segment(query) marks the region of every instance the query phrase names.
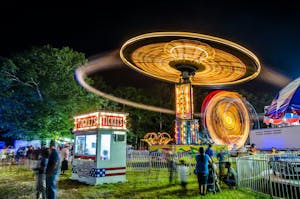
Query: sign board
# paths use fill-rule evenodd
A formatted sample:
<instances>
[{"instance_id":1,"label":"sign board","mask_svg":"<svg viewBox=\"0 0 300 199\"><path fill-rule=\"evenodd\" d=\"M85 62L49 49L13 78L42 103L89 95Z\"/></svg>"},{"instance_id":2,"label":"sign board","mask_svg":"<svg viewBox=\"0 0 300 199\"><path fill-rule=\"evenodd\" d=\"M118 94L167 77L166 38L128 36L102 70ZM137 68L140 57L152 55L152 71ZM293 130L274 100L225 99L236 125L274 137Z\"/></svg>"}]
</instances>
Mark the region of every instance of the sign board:
<instances>
[{"instance_id":1,"label":"sign board","mask_svg":"<svg viewBox=\"0 0 300 199\"><path fill-rule=\"evenodd\" d=\"M272 128L268 128L252 130L250 132L250 143L254 143L258 149L268 150L274 147L278 149L300 149L299 134L300 136L300 126L289 126L291 127Z\"/></svg>"},{"instance_id":2,"label":"sign board","mask_svg":"<svg viewBox=\"0 0 300 199\"><path fill-rule=\"evenodd\" d=\"M126 130L126 114L122 113L101 112L93 112L95 113L91 113L83 115L75 116L74 119L74 131L78 131L96 129L96 128L103 129L121 129Z\"/></svg>"}]
</instances>

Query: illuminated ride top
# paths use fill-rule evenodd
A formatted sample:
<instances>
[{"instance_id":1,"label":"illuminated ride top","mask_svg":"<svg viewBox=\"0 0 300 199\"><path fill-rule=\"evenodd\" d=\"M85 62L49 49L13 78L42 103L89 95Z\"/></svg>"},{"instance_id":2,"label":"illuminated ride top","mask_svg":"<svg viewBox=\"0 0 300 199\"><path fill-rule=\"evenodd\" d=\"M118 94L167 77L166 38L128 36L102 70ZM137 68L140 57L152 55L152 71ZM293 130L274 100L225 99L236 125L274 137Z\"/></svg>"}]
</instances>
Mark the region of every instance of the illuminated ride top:
<instances>
[{"instance_id":1,"label":"illuminated ride top","mask_svg":"<svg viewBox=\"0 0 300 199\"><path fill-rule=\"evenodd\" d=\"M192 85L205 86L219 86L230 85L247 81L255 78L259 73L261 68L259 61L255 55L245 48L235 43L219 38L201 34L181 32L158 32L141 35L133 38L127 41L122 47L120 51L121 58L127 65L136 70L147 75L163 80L176 83L175 87L176 101L176 106L175 139L177 144L192 144L198 143L198 121L193 118L194 114L193 103L193 90Z\"/></svg>"}]
</instances>

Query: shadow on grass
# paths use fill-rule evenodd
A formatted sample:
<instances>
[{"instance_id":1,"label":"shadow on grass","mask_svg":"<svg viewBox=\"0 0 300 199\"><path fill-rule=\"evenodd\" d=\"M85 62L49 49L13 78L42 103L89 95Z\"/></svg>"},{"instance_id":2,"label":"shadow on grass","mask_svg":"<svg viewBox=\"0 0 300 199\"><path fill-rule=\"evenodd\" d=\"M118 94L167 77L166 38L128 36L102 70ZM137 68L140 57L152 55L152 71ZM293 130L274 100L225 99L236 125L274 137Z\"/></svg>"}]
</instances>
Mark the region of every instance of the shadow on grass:
<instances>
[{"instance_id":1,"label":"shadow on grass","mask_svg":"<svg viewBox=\"0 0 300 199\"><path fill-rule=\"evenodd\" d=\"M82 187L89 187L92 185L85 184L81 182L65 178L66 179L60 179L58 185L60 189L65 189L65 190L77 188Z\"/></svg>"}]
</instances>

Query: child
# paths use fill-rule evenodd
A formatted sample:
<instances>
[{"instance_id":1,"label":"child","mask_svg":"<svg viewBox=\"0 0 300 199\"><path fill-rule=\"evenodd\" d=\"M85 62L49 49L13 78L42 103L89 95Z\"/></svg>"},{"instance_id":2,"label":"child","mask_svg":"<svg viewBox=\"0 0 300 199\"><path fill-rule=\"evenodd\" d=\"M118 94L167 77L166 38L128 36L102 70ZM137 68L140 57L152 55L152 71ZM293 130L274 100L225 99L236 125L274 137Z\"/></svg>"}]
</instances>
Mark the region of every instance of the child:
<instances>
[{"instance_id":1,"label":"child","mask_svg":"<svg viewBox=\"0 0 300 199\"><path fill-rule=\"evenodd\" d=\"M48 149L44 148L42 152L41 157L37 166L37 168L32 169L35 171L36 171L37 176L36 181L36 198L39 199L40 194L42 194L42 198L45 199L46 199L46 168L48 161L49 153Z\"/></svg>"},{"instance_id":2,"label":"child","mask_svg":"<svg viewBox=\"0 0 300 199\"><path fill-rule=\"evenodd\" d=\"M178 172L181 184L183 191L184 195L185 194L187 190L186 185L187 187L188 168L184 163L184 160L180 160L180 164L178 166Z\"/></svg>"},{"instance_id":3,"label":"child","mask_svg":"<svg viewBox=\"0 0 300 199\"><path fill-rule=\"evenodd\" d=\"M215 184L215 188L216 192L220 192L221 190L218 179L217 167L215 163L212 163L212 168L214 172L213 171L214 175L213 177L214 177Z\"/></svg>"}]
</instances>

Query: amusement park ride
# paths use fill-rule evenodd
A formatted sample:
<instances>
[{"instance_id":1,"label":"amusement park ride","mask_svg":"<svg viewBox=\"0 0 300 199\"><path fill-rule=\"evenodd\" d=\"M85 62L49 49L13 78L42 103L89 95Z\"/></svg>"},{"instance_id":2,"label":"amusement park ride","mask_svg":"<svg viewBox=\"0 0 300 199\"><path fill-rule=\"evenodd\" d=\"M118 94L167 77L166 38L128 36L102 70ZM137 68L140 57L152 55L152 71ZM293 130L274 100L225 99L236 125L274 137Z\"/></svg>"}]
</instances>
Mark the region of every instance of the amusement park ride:
<instances>
[{"instance_id":1,"label":"amusement park ride","mask_svg":"<svg viewBox=\"0 0 300 199\"><path fill-rule=\"evenodd\" d=\"M159 32L142 35L131 39L122 46L120 53L121 58L127 65L140 72L153 77L175 83L176 114L175 129L175 136L176 144L197 144L199 141L199 126L198 119L194 119L193 96L193 85L204 86L221 86L239 83L255 78L260 73L260 65L258 60L255 55L243 47L226 40L210 36L191 33L173 32ZM202 116L204 126L208 129L211 137L216 144L224 144L233 145L235 142L239 147L243 145L247 139L250 128L250 117L246 105L244 104L241 96L235 93L222 91L223 92L216 92L205 100L205 104L202 107Z\"/></svg>"},{"instance_id":2,"label":"amusement park ride","mask_svg":"<svg viewBox=\"0 0 300 199\"><path fill-rule=\"evenodd\" d=\"M203 102L201 113L194 113L193 98L193 86L203 86L207 87L232 85L254 79L260 72L261 67L258 58L251 52L245 48L233 42L219 38L211 36L193 33L181 32L156 32L138 36L131 39L124 43L120 51L120 57L125 64L137 71L149 76L162 80L175 83L176 107L176 111L173 110L141 104L116 97L98 90L89 85L84 81L86 77L101 69L112 58L102 58L91 61L76 70L77 81L86 89L104 98L124 104L147 110L176 115L175 126L175 138L176 144L198 144L201 139L199 131L199 121L194 117L201 117L203 126L208 132L213 141L217 144L225 144L231 147L234 143L241 147L246 142L251 126L251 118L248 107L242 97L242 96L234 92L220 91L216 91L209 95Z\"/></svg>"}]
</instances>

